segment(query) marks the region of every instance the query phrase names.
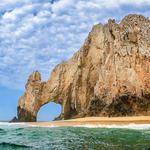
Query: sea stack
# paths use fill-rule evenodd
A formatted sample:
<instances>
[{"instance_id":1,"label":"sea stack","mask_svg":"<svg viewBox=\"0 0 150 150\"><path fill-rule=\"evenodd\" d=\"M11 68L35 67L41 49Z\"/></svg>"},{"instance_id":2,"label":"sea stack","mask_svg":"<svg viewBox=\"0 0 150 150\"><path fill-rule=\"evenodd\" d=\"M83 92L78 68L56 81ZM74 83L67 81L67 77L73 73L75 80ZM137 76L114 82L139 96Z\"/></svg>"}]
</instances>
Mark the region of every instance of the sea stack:
<instances>
[{"instance_id":1,"label":"sea stack","mask_svg":"<svg viewBox=\"0 0 150 150\"><path fill-rule=\"evenodd\" d=\"M150 20L141 15L132 14L123 18L123 19L119 24L110 19L107 24L98 24L93 27L84 44L79 51L75 53L71 59L56 66L52 72L47 82L41 81L41 74L37 71L33 72L29 77L26 86L24 95L20 99L18 105L18 120L27 122L32 121L36 121L37 113L42 106L50 102L54 102L62 105L62 112L58 119L66 119L83 117L88 116L122 116L145 115L150 115Z\"/></svg>"}]
</instances>

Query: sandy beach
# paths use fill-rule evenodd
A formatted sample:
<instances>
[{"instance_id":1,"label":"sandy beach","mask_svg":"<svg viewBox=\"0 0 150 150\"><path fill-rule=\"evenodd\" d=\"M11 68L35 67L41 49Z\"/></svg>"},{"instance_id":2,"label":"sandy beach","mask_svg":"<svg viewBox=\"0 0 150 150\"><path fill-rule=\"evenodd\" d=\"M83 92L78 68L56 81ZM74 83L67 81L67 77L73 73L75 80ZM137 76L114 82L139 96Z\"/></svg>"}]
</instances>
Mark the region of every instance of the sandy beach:
<instances>
[{"instance_id":1,"label":"sandy beach","mask_svg":"<svg viewBox=\"0 0 150 150\"><path fill-rule=\"evenodd\" d=\"M29 125L43 127L49 127L53 126L57 127L68 126L73 126L96 125L120 125L137 124L150 124L150 116L137 116L133 117L110 117L112 118L104 117L88 117L75 119L65 120L58 121L42 122L30 122Z\"/></svg>"}]
</instances>

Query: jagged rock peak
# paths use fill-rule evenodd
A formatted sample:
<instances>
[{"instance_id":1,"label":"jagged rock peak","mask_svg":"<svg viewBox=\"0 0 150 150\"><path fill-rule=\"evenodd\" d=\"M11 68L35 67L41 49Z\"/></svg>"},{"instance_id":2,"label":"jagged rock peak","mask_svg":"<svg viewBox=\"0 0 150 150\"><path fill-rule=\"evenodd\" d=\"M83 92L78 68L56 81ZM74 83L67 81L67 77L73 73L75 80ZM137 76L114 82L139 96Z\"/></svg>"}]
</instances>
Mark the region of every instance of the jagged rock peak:
<instances>
[{"instance_id":1,"label":"jagged rock peak","mask_svg":"<svg viewBox=\"0 0 150 150\"><path fill-rule=\"evenodd\" d=\"M142 15L132 14L128 14L130 15L125 16L122 20L120 24L123 25L129 25L129 24L133 26L138 26L136 25L142 26L144 22L145 23L149 23L150 19L149 21L149 18L146 18Z\"/></svg>"},{"instance_id":2,"label":"jagged rock peak","mask_svg":"<svg viewBox=\"0 0 150 150\"><path fill-rule=\"evenodd\" d=\"M56 66L52 72L47 82L42 82L40 73L36 72L32 73L27 83L24 95L20 98L18 106L18 119L21 121L36 121L37 113L41 107L49 102L54 102L62 105L62 112L58 119L65 119L89 116L111 116L144 115L150 114L150 23L149 19L144 17L144 16L132 14L127 16L118 24L113 20L110 19L107 24L99 24L94 26L88 36L80 50L74 54L72 58L65 62Z\"/></svg>"},{"instance_id":3,"label":"jagged rock peak","mask_svg":"<svg viewBox=\"0 0 150 150\"><path fill-rule=\"evenodd\" d=\"M40 72L36 70L37 71L35 71L29 76L28 80L31 81L41 81L41 76Z\"/></svg>"}]
</instances>

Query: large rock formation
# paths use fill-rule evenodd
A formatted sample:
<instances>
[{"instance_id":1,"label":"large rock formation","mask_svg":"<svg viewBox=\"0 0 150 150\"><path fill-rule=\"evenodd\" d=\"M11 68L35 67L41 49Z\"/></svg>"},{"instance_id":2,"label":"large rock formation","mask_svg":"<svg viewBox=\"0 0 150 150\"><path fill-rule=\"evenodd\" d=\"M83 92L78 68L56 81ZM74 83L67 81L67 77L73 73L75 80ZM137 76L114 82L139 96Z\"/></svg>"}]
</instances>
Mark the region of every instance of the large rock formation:
<instances>
[{"instance_id":1,"label":"large rock formation","mask_svg":"<svg viewBox=\"0 0 150 150\"><path fill-rule=\"evenodd\" d=\"M118 24L113 20L109 20L107 24L103 25L101 24L95 25L89 34L84 44L81 48L71 59L56 66L47 82L42 82L40 73L37 71L31 74L26 85L26 90L24 95L20 98L18 106L18 119L21 121L36 121L36 117L40 107L50 102L54 102L62 105L62 112L59 118L64 119L74 118L86 116L115 116L138 115L150 115L150 20L140 15L128 15Z\"/></svg>"}]
</instances>

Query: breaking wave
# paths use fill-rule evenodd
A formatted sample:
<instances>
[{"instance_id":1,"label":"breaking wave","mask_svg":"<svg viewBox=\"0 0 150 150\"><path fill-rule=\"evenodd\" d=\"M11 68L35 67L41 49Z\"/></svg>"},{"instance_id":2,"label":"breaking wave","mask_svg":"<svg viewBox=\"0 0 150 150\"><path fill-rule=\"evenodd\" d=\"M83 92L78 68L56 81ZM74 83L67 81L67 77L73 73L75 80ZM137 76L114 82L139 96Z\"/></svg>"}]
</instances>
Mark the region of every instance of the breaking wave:
<instances>
[{"instance_id":1,"label":"breaking wave","mask_svg":"<svg viewBox=\"0 0 150 150\"><path fill-rule=\"evenodd\" d=\"M26 123L14 123L4 122L0 122L0 126L14 126L18 125L23 126L28 126L28 124Z\"/></svg>"},{"instance_id":2,"label":"breaking wave","mask_svg":"<svg viewBox=\"0 0 150 150\"><path fill-rule=\"evenodd\" d=\"M71 127L77 127L92 128L111 128L126 129L132 129L141 130L144 129L142 130L146 129L144 130L150 129L150 124L134 124L122 125L110 124L112 125L100 124L95 125L93 124L85 124L83 125L78 125L68 126ZM43 126L37 125L29 125L29 127L42 127L40 128L44 127L51 128L55 128L59 126L51 125L44 125L46 126L42 125Z\"/></svg>"},{"instance_id":3,"label":"breaking wave","mask_svg":"<svg viewBox=\"0 0 150 150\"><path fill-rule=\"evenodd\" d=\"M130 129L137 129L138 130L145 129L147 129L145 130L150 129L150 124L135 124L121 125L111 124L113 125L101 125L103 124L96 125L87 124L83 125L77 125L73 127L79 127L94 128L114 128L125 129L123 128Z\"/></svg>"}]
</instances>

